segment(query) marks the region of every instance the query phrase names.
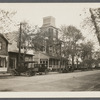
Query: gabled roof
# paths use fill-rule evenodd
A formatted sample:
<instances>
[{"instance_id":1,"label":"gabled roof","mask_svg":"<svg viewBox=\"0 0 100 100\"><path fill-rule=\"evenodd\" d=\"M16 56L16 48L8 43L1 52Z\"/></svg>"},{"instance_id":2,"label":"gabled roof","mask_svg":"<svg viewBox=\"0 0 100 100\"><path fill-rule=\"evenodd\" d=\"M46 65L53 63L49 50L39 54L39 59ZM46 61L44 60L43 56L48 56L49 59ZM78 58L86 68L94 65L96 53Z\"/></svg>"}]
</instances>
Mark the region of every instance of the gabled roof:
<instances>
[{"instance_id":1,"label":"gabled roof","mask_svg":"<svg viewBox=\"0 0 100 100\"><path fill-rule=\"evenodd\" d=\"M8 48L8 52L18 53L19 51L18 45L19 33L18 31L13 31L15 32L10 32L5 34L6 37L9 42ZM30 49L26 54L29 55L34 55L32 51L31 53ZM23 49L21 49L21 53L24 53Z\"/></svg>"},{"instance_id":2,"label":"gabled roof","mask_svg":"<svg viewBox=\"0 0 100 100\"><path fill-rule=\"evenodd\" d=\"M0 32L0 36L4 38L7 42L9 42L5 35L6 34L1 34Z\"/></svg>"},{"instance_id":3,"label":"gabled roof","mask_svg":"<svg viewBox=\"0 0 100 100\"><path fill-rule=\"evenodd\" d=\"M10 32L5 34L5 36L9 42L10 44L13 40L17 42L19 34L19 32L17 31L13 31L15 32Z\"/></svg>"}]
</instances>

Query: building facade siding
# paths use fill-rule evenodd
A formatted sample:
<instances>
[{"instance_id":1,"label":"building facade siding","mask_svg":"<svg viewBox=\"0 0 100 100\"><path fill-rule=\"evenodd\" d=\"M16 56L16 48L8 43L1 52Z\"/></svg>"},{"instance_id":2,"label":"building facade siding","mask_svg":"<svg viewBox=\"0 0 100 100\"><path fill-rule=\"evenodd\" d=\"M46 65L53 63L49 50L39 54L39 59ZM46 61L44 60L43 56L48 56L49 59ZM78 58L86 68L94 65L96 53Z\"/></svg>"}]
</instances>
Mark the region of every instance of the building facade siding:
<instances>
[{"instance_id":1,"label":"building facade siding","mask_svg":"<svg viewBox=\"0 0 100 100\"><path fill-rule=\"evenodd\" d=\"M1 48L0 51L0 55L8 55L8 44L6 40L1 36L0 37Z\"/></svg>"}]
</instances>

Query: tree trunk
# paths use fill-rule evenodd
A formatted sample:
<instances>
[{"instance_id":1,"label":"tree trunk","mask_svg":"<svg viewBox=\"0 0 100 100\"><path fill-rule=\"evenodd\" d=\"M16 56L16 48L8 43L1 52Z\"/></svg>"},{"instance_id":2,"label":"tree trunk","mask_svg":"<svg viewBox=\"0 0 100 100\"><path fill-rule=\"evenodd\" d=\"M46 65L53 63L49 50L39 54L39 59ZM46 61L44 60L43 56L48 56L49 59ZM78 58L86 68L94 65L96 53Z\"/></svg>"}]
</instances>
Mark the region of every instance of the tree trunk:
<instances>
[{"instance_id":1,"label":"tree trunk","mask_svg":"<svg viewBox=\"0 0 100 100\"><path fill-rule=\"evenodd\" d=\"M96 32L95 32L97 36L99 43L100 46L100 35L98 27L96 22L96 18L93 13L91 7L89 10L90 12L92 21L94 25L95 29Z\"/></svg>"},{"instance_id":2,"label":"tree trunk","mask_svg":"<svg viewBox=\"0 0 100 100\"><path fill-rule=\"evenodd\" d=\"M78 57L77 60L77 69L79 69L78 66Z\"/></svg>"},{"instance_id":3,"label":"tree trunk","mask_svg":"<svg viewBox=\"0 0 100 100\"><path fill-rule=\"evenodd\" d=\"M72 72L74 69L74 55L72 55Z\"/></svg>"}]
</instances>

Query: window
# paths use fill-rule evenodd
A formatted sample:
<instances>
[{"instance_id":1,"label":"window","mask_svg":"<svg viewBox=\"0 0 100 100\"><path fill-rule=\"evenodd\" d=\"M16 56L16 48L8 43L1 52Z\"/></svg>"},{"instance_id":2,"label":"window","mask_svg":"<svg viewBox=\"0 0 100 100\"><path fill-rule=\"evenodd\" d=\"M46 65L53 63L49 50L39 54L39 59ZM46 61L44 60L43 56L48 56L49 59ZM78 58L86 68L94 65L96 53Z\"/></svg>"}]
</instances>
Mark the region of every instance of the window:
<instances>
[{"instance_id":1,"label":"window","mask_svg":"<svg viewBox=\"0 0 100 100\"><path fill-rule=\"evenodd\" d=\"M0 67L2 67L1 64L1 58L0 61Z\"/></svg>"},{"instance_id":2,"label":"window","mask_svg":"<svg viewBox=\"0 0 100 100\"><path fill-rule=\"evenodd\" d=\"M51 28L48 29L48 30L50 34L53 33L53 29Z\"/></svg>"},{"instance_id":3,"label":"window","mask_svg":"<svg viewBox=\"0 0 100 100\"><path fill-rule=\"evenodd\" d=\"M0 51L2 48L2 43L0 41Z\"/></svg>"},{"instance_id":4,"label":"window","mask_svg":"<svg viewBox=\"0 0 100 100\"><path fill-rule=\"evenodd\" d=\"M58 30L56 30L56 36L58 39Z\"/></svg>"},{"instance_id":5,"label":"window","mask_svg":"<svg viewBox=\"0 0 100 100\"><path fill-rule=\"evenodd\" d=\"M0 58L0 68L2 68L6 67L6 59L4 58Z\"/></svg>"},{"instance_id":6,"label":"window","mask_svg":"<svg viewBox=\"0 0 100 100\"><path fill-rule=\"evenodd\" d=\"M10 58L10 64L9 62L10 68L16 68L16 58Z\"/></svg>"},{"instance_id":7,"label":"window","mask_svg":"<svg viewBox=\"0 0 100 100\"><path fill-rule=\"evenodd\" d=\"M43 64L45 64L45 61L43 61Z\"/></svg>"},{"instance_id":8,"label":"window","mask_svg":"<svg viewBox=\"0 0 100 100\"><path fill-rule=\"evenodd\" d=\"M48 64L48 61L46 61L46 64Z\"/></svg>"},{"instance_id":9,"label":"window","mask_svg":"<svg viewBox=\"0 0 100 100\"><path fill-rule=\"evenodd\" d=\"M43 46L42 49L43 53L44 52L46 48Z\"/></svg>"},{"instance_id":10,"label":"window","mask_svg":"<svg viewBox=\"0 0 100 100\"><path fill-rule=\"evenodd\" d=\"M42 63L42 61L39 62Z\"/></svg>"}]
</instances>

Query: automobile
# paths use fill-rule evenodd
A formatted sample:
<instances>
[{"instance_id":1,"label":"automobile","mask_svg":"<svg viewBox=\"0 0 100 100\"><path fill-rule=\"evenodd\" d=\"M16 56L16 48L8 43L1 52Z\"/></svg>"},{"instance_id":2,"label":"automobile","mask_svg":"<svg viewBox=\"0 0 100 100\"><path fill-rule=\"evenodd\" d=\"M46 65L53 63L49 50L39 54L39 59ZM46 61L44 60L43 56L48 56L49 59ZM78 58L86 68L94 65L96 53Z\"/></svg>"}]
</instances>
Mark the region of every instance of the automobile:
<instances>
[{"instance_id":1,"label":"automobile","mask_svg":"<svg viewBox=\"0 0 100 100\"><path fill-rule=\"evenodd\" d=\"M48 73L48 69L46 65L44 64L34 64L34 69L35 73L39 73L41 76L43 73L47 74Z\"/></svg>"},{"instance_id":2,"label":"automobile","mask_svg":"<svg viewBox=\"0 0 100 100\"><path fill-rule=\"evenodd\" d=\"M41 76L43 72L44 73L47 74L48 70L47 71L47 66L44 64L37 64L33 61L24 61L26 62L21 62L20 65L21 66L19 66L15 69L11 69L11 72L10 70L11 75L15 76L19 76L23 74L25 74L27 76L32 76L37 74L38 72ZM33 63L31 67L28 65L31 63Z\"/></svg>"}]
</instances>

